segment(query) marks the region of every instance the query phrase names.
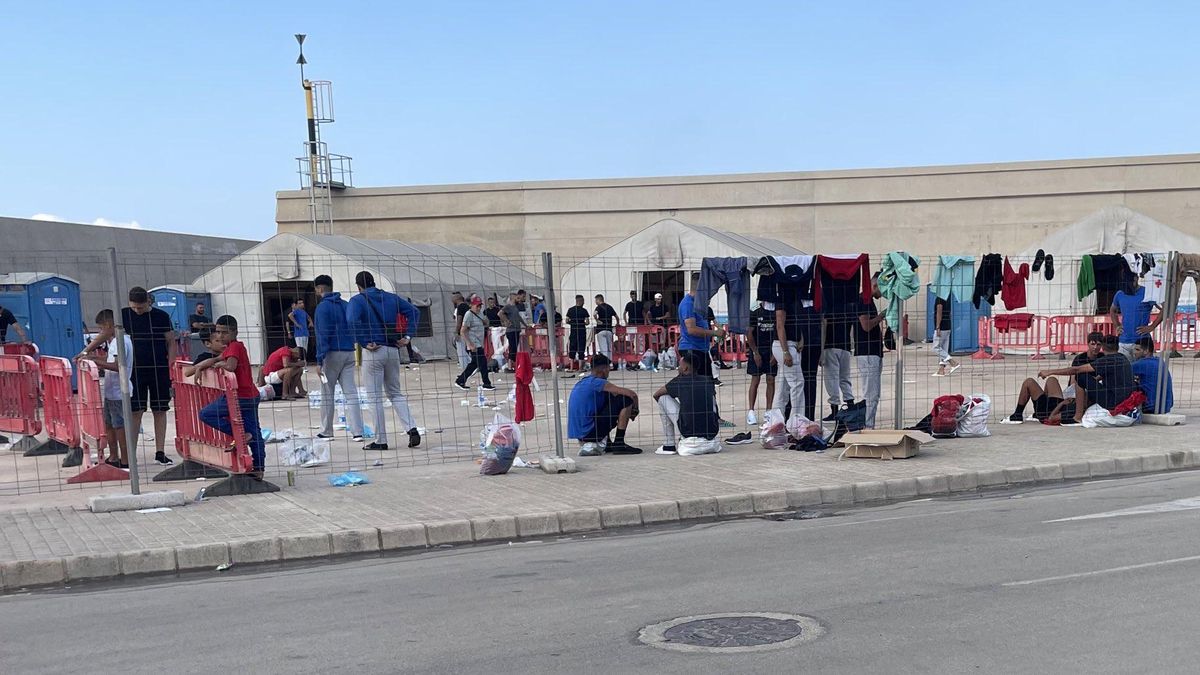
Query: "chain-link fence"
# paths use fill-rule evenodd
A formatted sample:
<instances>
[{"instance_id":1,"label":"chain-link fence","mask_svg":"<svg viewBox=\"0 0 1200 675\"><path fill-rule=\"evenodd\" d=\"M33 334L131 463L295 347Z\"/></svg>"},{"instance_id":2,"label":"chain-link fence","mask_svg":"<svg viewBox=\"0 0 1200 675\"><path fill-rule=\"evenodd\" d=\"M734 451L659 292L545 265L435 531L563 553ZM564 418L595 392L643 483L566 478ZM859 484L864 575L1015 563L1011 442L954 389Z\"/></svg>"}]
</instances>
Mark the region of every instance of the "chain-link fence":
<instances>
[{"instance_id":1,"label":"chain-link fence","mask_svg":"<svg viewBox=\"0 0 1200 675\"><path fill-rule=\"evenodd\" d=\"M934 399L953 394L989 400L991 427L1019 410L1028 418L1045 418L1072 398L1074 375L1038 373L1070 367L1093 332L1118 335L1118 349L1134 357L1133 342L1147 332L1168 358L1176 412L1197 407L1195 286L1189 281L1174 295L1188 257L1137 258L898 255L834 256L816 276L820 261L780 258L774 292L760 292L763 275L710 274L720 264L699 259L496 257L483 251L369 246L360 241L330 236L280 248L261 247L229 260L121 254L113 264L107 252L49 252L5 259L0 301L44 356L74 360L103 329L97 316L107 308L132 335L132 369L128 394L136 447L130 458L91 446L79 466L62 466L65 455L8 451L0 463L0 495L97 485L67 482L98 463L130 464L143 485L182 460L176 442L180 429L202 429L196 419L176 420L181 407L193 418L197 411L172 394L171 354L193 362L226 351L229 331L218 330L219 317L233 316L252 380L265 447L264 478L281 484L288 472L319 474L478 460L482 431L497 418L521 422L523 457L558 451L574 456L598 425L571 419L571 395L594 396L610 439L647 452L671 446L680 430L757 444L769 409L796 404L805 418L818 422L862 401L867 425L882 429L910 427L930 413ZM679 389L680 361L719 380L711 399L716 414L679 420L679 413L709 405L701 393ZM366 271L376 288L403 298L401 306L358 304ZM413 336L382 368L366 343L390 341L394 333ZM612 361L607 393L585 371L596 353ZM681 323L680 308L697 302L688 293L720 286L708 306ZM33 408L45 439L60 408L41 400ZM666 424L655 396L665 392L682 409ZM2 418L22 415L21 401L5 399ZM10 325L6 350L18 353L22 335ZM134 286L149 292L148 308L130 299ZM333 362L345 365L347 376L330 378ZM725 269L760 265L756 255ZM882 284L872 287L871 275L887 268ZM1160 309L1179 298L1173 319ZM89 359L109 364L109 355L91 351ZM639 413L626 425L620 410ZM327 274L333 292L316 284ZM528 361L528 377L516 367Z\"/></svg>"}]
</instances>

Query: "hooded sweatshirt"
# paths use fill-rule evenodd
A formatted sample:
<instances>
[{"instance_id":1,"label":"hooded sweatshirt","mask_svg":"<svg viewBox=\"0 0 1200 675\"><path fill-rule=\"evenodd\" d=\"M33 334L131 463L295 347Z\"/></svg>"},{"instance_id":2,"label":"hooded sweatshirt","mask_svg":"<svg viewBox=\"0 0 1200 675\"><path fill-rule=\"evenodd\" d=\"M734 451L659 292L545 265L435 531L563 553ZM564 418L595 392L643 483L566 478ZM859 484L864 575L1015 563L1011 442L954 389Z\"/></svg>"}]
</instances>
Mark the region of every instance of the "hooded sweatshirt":
<instances>
[{"instance_id":1,"label":"hooded sweatshirt","mask_svg":"<svg viewBox=\"0 0 1200 675\"><path fill-rule=\"evenodd\" d=\"M347 310L348 302L340 298L340 293L334 292L325 295L318 303L314 319L317 335L317 343L315 356L317 363L323 363L325 355L331 351L354 351L354 337L349 328L347 317Z\"/></svg>"}]
</instances>

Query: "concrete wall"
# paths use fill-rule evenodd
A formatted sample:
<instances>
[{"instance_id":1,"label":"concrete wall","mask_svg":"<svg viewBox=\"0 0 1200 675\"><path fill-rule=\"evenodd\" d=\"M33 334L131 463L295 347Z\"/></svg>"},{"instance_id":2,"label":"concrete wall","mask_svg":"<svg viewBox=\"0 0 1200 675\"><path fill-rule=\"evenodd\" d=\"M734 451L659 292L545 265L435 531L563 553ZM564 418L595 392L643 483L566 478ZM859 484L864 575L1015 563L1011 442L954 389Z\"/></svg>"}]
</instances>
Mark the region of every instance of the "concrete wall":
<instances>
[{"instance_id":1,"label":"concrete wall","mask_svg":"<svg viewBox=\"0 0 1200 675\"><path fill-rule=\"evenodd\" d=\"M253 241L186 234L0 217L0 272L47 272L72 278L80 282L84 321L90 327L99 309L112 307L113 278L107 248L116 247L118 259L118 289L123 303L129 287L139 285L149 288L169 284L189 284L206 271L221 264L257 243Z\"/></svg>"},{"instance_id":2,"label":"concrete wall","mask_svg":"<svg viewBox=\"0 0 1200 675\"><path fill-rule=\"evenodd\" d=\"M335 233L367 238L470 244L516 260L549 249L561 260L591 255L664 217L779 239L811 252L883 252L902 248L919 254L1004 252L1014 254L1059 228L1108 205L1124 205L1184 232L1200 236L1200 154L912 168L680 177L346 189L335 196ZM307 232L307 192L284 191L277 193L277 224L280 232Z\"/></svg>"}]
</instances>

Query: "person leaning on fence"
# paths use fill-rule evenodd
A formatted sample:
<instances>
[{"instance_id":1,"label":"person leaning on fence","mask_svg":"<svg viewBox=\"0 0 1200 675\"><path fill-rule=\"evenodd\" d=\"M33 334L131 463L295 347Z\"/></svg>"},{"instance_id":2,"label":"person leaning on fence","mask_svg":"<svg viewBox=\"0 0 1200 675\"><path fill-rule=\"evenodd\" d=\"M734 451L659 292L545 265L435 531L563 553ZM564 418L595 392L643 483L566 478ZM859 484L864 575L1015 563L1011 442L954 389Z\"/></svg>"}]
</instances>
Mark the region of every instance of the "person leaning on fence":
<instances>
[{"instance_id":1,"label":"person leaning on fence","mask_svg":"<svg viewBox=\"0 0 1200 675\"><path fill-rule=\"evenodd\" d=\"M495 389L490 380L485 347L487 323L481 312L482 304L482 299L477 296L472 296L467 313L463 318L459 337L466 349L470 358L469 362L456 379L454 383L457 388L464 391L468 391L467 381L477 370L480 375L483 389L491 391Z\"/></svg>"},{"instance_id":2,"label":"person leaning on fence","mask_svg":"<svg viewBox=\"0 0 1200 675\"><path fill-rule=\"evenodd\" d=\"M578 372L582 372L586 357L586 353L588 326L590 322L590 315L585 306L585 297L581 295L575 295L575 305L568 309L566 317L568 328L568 357L572 362L572 369Z\"/></svg>"},{"instance_id":3,"label":"person leaning on fence","mask_svg":"<svg viewBox=\"0 0 1200 675\"><path fill-rule=\"evenodd\" d=\"M216 320L212 344L221 349L220 355L195 364L195 374L197 378L204 371L211 368L217 368L234 373L237 387L238 408L242 418L244 435L243 439L249 448L253 459L253 470L250 476L257 480L262 480L265 466L265 448L259 422L259 391L252 377L249 356L244 344L238 341L238 322L233 316L223 315ZM234 434L226 395L222 395L199 411L199 418L202 423L227 435ZM228 449L233 452L234 444Z\"/></svg>"},{"instance_id":4,"label":"person leaning on fence","mask_svg":"<svg viewBox=\"0 0 1200 675\"><path fill-rule=\"evenodd\" d=\"M289 347L285 345L272 352L261 366L257 386L268 385L274 389L275 396L281 400L286 401L306 398L308 393L303 389L302 378L306 354L303 348L297 347Z\"/></svg>"},{"instance_id":5,"label":"person leaning on fence","mask_svg":"<svg viewBox=\"0 0 1200 675\"><path fill-rule=\"evenodd\" d=\"M1054 375L1065 375L1074 376L1076 381L1075 418L1062 420L1063 427L1081 424L1089 409L1094 406L1110 411L1125 401L1136 388L1131 365L1126 357L1119 352L1119 342L1117 336L1104 336L1102 347L1103 353L1095 359L1082 365L1061 369L1040 371L1038 375L1042 379Z\"/></svg>"},{"instance_id":6,"label":"person leaning on fence","mask_svg":"<svg viewBox=\"0 0 1200 675\"><path fill-rule=\"evenodd\" d=\"M598 354L592 358L590 373L577 382L571 392L568 404L568 437L578 441L580 445L579 456L597 456L606 452L616 454L640 454L643 450L627 445L625 435L630 421L637 418L639 410L637 392L618 386L608 380L611 369L611 362L607 357ZM609 435L615 428L615 439L610 442Z\"/></svg>"},{"instance_id":7,"label":"person leaning on fence","mask_svg":"<svg viewBox=\"0 0 1200 675\"><path fill-rule=\"evenodd\" d=\"M392 402L393 409L409 436L408 448L419 447L421 439L406 398L401 389L399 347L408 345L419 320L419 311L415 306L396 295L377 288L372 273L363 270L354 277L359 292L348 304L348 322L356 343L363 348L363 373L370 400L374 410L376 440L363 448L368 451L388 450L387 419L383 402L385 397ZM395 330L396 317L403 313L407 318L405 335L398 335Z\"/></svg>"},{"instance_id":8,"label":"person leaning on fence","mask_svg":"<svg viewBox=\"0 0 1200 675\"><path fill-rule=\"evenodd\" d=\"M659 408L663 431L663 445L656 450L656 454L667 455L696 455L720 452L722 448L718 437L720 422L716 409L714 380L709 376L696 373L693 364L694 357L689 356L680 360L679 374L656 391L653 396Z\"/></svg>"},{"instance_id":9,"label":"person leaning on fence","mask_svg":"<svg viewBox=\"0 0 1200 675\"><path fill-rule=\"evenodd\" d=\"M109 465L124 469L129 469L127 439L125 433L119 370L119 353L115 330L114 312L105 308L95 318L99 331L97 338L107 341L106 356L94 355L89 357L103 373L102 393L103 403L103 414L108 450L108 458L104 461ZM126 374L133 373L133 345L129 335L124 335Z\"/></svg>"},{"instance_id":10,"label":"person leaning on fence","mask_svg":"<svg viewBox=\"0 0 1200 675\"><path fill-rule=\"evenodd\" d=\"M1173 407L1173 382L1169 370L1162 369L1160 361L1155 356L1155 345L1152 337L1148 335L1142 335L1135 344L1135 359L1131 366L1137 385L1143 392L1147 399L1144 409L1145 413L1156 414L1162 414L1169 413ZM1156 409L1157 393L1161 374L1165 374L1165 396L1164 405L1161 411Z\"/></svg>"},{"instance_id":11,"label":"person leaning on fence","mask_svg":"<svg viewBox=\"0 0 1200 675\"><path fill-rule=\"evenodd\" d=\"M348 430L355 442L363 441L363 423L355 371L355 339L347 318L348 303L340 297L340 293L333 291L334 284L331 276L322 274L314 278L314 286L320 298L314 311L316 336L316 373L321 383L321 426L317 438L333 438L337 389L339 385L344 398Z\"/></svg>"}]
</instances>

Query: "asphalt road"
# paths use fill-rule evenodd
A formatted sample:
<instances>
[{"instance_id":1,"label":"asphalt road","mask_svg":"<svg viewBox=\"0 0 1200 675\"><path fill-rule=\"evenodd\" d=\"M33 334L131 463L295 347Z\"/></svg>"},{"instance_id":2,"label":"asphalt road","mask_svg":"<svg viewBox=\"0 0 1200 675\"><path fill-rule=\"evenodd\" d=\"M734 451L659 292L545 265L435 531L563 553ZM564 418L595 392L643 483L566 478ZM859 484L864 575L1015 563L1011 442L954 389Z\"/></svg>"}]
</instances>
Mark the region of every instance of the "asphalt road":
<instances>
[{"instance_id":1,"label":"asphalt road","mask_svg":"<svg viewBox=\"0 0 1200 675\"><path fill-rule=\"evenodd\" d=\"M1200 473L1192 472L855 510L811 520L751 520L642 531L625 535L467 548L301 567L257 569L146 581L87 585L0 598L0 669L9 673L315 672L540 673L1041 672L1196 672L1200 560ZM680 654L638 643L640 627L679 616L740 611L786 612L813 616L826 628L825 636L790 649L734 655ZM1112 515L1112 511L1150 506L1149 512Z\"/></svg>"}]
</instances>

